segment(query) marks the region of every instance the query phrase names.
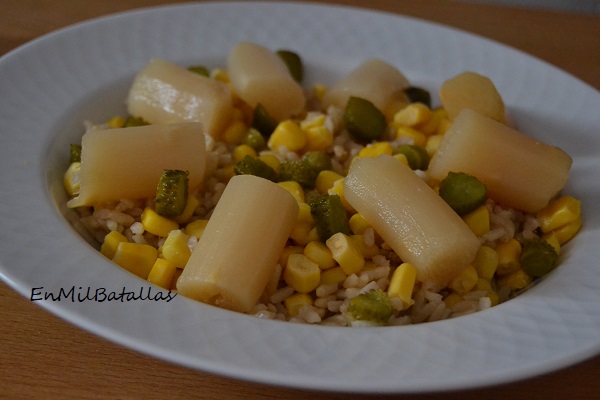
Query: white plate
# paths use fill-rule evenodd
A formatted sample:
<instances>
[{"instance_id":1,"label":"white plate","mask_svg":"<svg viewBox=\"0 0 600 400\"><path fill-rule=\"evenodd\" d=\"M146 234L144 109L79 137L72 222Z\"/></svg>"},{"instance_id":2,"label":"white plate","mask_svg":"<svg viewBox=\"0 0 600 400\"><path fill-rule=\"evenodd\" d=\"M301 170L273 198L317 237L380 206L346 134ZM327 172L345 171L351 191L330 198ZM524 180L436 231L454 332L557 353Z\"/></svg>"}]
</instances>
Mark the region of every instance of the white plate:
<instances>
[{"instance_id":1,"label":"white plate","mask_svg":"<svg viewBox=\"0 0 600 400\"><path fill-rule=\"evenodd\" d=\"M307 326L255 319L178 297L172 301L84 302L66 300L34 302L66 320L117 343L177 364L241 379L299 388L361 392L414 392L476 387L522 379L564 367L600 352L600 267L600 213L599 153L600 95L593 89L553 67L514 50L474 36L418 20L348 8L295 4L266 4L245 2L185 5L145 10L89 21L36 40L0 58L1 186L0 273L5 281L29 299L33 288L55 292L72 288L84 296L87 288L118 292L151 287L107 261L75 233L61 213L61 176L67 165L68 144L80 138L83 120L101 121L124 110L123 103L131 78L152 58L162 58L183 64L200 63L222 67L226 54L237 41L250 40L274 49L290 48L299 52L307 63L307 81L329 83L367 58L380 57L398 66L413 83L435 90L445 79L467 69L492 77L521 130L566 150L576 160L566 191L582 200L586 227L564 250L561 267L536 287L514 300L479 314L447 321L398 328L360 329Z\"/></svg>"}]
</instances>

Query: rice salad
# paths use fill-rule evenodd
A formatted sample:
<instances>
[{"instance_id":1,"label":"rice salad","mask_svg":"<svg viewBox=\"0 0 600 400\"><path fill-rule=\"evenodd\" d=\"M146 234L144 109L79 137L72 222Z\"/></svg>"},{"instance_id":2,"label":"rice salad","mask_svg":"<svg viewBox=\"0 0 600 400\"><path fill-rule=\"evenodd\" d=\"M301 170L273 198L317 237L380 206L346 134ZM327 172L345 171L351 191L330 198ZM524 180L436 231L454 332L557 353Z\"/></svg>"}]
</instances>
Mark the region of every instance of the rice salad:
<instances>
[{"instance_id":1,"label":"rice salad","mask_svg":"<svg viewBox=\"0 0 600 400\"><path fill-rule=\"evenodd\" d=\"M77 212L70 222L115 264L160 287L203 302L267 319L338 326L381 326L413 324L453 318L487 309L515 297L559 265L561 246L574 237L582 225L580 201L562 193L573 160L561 150L528 137L509 122L502 98L488 77L469 71L450 78L439 87L439 107L428 91L411 85L400 71L382 60L368 60L330 86L303 83L303 59L291 50L272 51L257 44L244 42L235 45L221 69L179 65L154 59L134 78L127 101L127 113L102 123L86 121L82 142L71 145L71 161L63 179L69 206Z\"/></svg>"}]
</instances>

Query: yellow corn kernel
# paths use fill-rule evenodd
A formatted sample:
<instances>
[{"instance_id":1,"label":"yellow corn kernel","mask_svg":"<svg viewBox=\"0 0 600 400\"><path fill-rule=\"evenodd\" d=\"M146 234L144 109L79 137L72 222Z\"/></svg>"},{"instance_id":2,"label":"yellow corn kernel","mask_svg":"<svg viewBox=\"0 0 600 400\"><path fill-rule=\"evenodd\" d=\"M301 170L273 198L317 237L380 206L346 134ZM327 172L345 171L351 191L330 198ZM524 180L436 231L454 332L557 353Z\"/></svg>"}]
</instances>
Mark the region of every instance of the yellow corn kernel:
<instances>
[{"instance_id":1,"label":"yellow corn kernel","mask_svg":"<svg viewBox=\"0 0 600 400\"><path fill-rule=\"evenodd\" d=\"M221 135L221 139L227 144L237 144L241 143L248 129L246 125L243 121L239 120L233 120L224 130Z\"/></svg>"},{"instance_id":2,"label":"yellow corn kernel","mask_svg":"<svg viewBox=\"0 0 600 400\"><path fill-rule=\"evenodd\" d=\"M581 202L578 200L570 196L564 196L554 201L546 207L537 213L537 217L540 223L540 228L542 232L546 233L568 224L580 218L581 214Z\"/></svg>"},{"instance_id":3,"label":"yellow corn kernel","mask_svg":"<svg viewBox=\"0 0 600 400\"><path fill-rule=\"evenodd\" d=\"M351 216L349 220L349 224L351 231L355 234L360 235L364 233L367 229L371 228L371 226L361 214L357 213Z\"/></svg>"},{"instance_id":4,"label":"yellow corn kernel","mask_svg":"<svg viewBox=\"0 0 600 400\"><path fill-rule=\"evenodd\" d=\"M491 305L494 306L498 304L499 302L499 296L493 289L489 280L480 277L477 281L477 282L473 290L483 290L487 291L487 297L490 298Z\"/></svg>"},{"instance_id":5,"label":"yellow corn kernel","mask_svg":"<svg viewBox=\"0 0 600 400\"><path fill-rule=\"evenodd\" d=\"M298 212L297 222L303 222L311 224L314 224L314 220L311 211L310 207L307 203L303 202L298 202L299 211Z\"/></svg>"},{"instance_id":6,"label":"yellow corn kernel","mask_svg":"<svg viewBox=\"0 0 600 400\"><path fill-rule=\"evenodd\" d=\"M313 151L321 151L325 150L333 144L334 138L333 133L325 126L318 126L305 129L307 140L306 150Z\"/></svg>"},{"instance_id":7,"label":"yellow corn kernel","mask_svg":"<svg viewBox=\"0 0 600 400\"><path fill-rule=\"evenodd\" d=\"M551 233L543 236L544 240L545 240L550 244L552 245L558 256L559 254L560 256L561 247L561 243L560 245L559 239L552 231Z\"/></svg>"},{"instance_id":8,"label":"yellow corn kernel","mask_svg":"<svg viewBox=\"0 0 600 400\"><path fill-rule=\"evenodd\" d=\"M221 170L223 174L223 176L227 181L236 175L235 170L235 164L231 164L231 165L226 166Z\"/></svg>"},{"instance_id":9,"label":"yellow corn kernel","mask_svg":"<svg viewBox=\"0 0 600 400\"><path fill-rule=\"evenodd\" d=\"M124 127L126 120L124 117L120 116L114 116L107 121L107 124L109 128L120 128Z\"/></svg>"},{"instance_id":10,"label":"yellow corn kernel","mask_svg":"<svg viewBox=\"0 0 600 400\"><path fill-rule=\"evenodd\" d=\"M236 163L240 161L248 155L252 157L256 157L257 155L256 150L250 146L246 144L243 144L236 146L233 150L232 154L233 158Z\"/></svg>"},{"instance_id":11,"label":"yellow corn kernel","mask_svg":"<svg viewBox=\"0 0 600 400\"><path fill-rule=\"evenodd\" d=\"M443 138L443 135L436 134L428 137L425 146L425 148L430 157L434 155L438 148Z\"/></svg>"},{"instance_id":12,"label":"yellow corn kernel","mask_svg":"<svg viewBox=\"0 0 600 400\"><path fill-rule=\"evenodd\" d=\"M404 154L399 153L392 156L399 161L406 165L409 165L408 160Z\"/></svg>"},{"instance_id":13,"label":"yellow corn kernel","mask_svg":"<svg viewBox=\"0 0 600 400\"><path fill-rule=\"evenodd\" d=\"M290 151L297 151L301 150L306 146L307 140L307 136L297 123L291 120L286 120L279 123L271 135L267 144L270 149L277 151L282 147L284 147Z\"/></svg>"},{"instance_id":14,"label":"yellow corn kernel","mask_svg":"<svg viewBox=\"0 0 600 400\"><path fill-rule=\"evenodd\" d=\"M329 190L333 187L335 182L343 178L343 176L333 171L329 170L324 170L319 173L315 181L315 187L317 191L321 194L327 194Z\"/></svg>"},{"instance_id":15,"label":"yellow corn kernel","mask_svg":"<svg viewBox=\"0 0 600 400\"><path fill-rule=\"evenodd\" d=\"M112 259L118 247L121 242L126 242L128 241L126 237L117 231L110 231L104 238L104 240L101 246L101 254L110 259Z\"/></svg>"},{"instance_id":16,"label":"yellow corn kernel","mask_svg":"<svg viewBox=\"0 0 600 400\"><path fill-rule=\"evenodd\" d=\"M469 227L476 236L481 237L490 231L490 216L489 211L485 205L482 205L475 210L467 214L462 217L463 220Z\"/></svg>"},{"instance_id":17,"label":"yellow corn kernel","mask_svg":"<svg viewBox=\"0 0 600 400\"><path fill-rule=\"evenodd\" d=\"M120 242L114 255L112 261L123 268L143 279L147 279L148 276L158 256L158 250L150 245L125 242Z\"/></svg>"},{"instance_id":18,"label":"yellow corn kernel","mask_svg":"<svg viewBox=\"0 0 600 400\"><path fill-rule=\"evenodd\" d=\"M356 211L345 198L344 193L344 179L340 179L336 181L335 181L333 185L328 191L327 193L331 195L335 194L339 196L343 206L344 206L345 210L352 214L356 213Z\"/></svg>"},{"instance_id":19,"label":"yellow corn kernel","mask_svg":"<svg viewBox=\"0 0 600 400\"><path fill-rule=\"evenodd\" d=\"M78 162L71 163L64 176L63 182L65 189L70 196L75 196L79 193L80 187L80 174L81 164L82 163Z\"/></svg>"},{"instance_id":20,"label":"yellow corn kernel","mask_svg":"<svg viewBox=\"0 0 600 400\"><path fill-rule=\"evenodd\" d=\"M317 83L318 84L313 85L313 91L314 95L318 100L322 100L324 96L327 91L327 87L325 85Z\"/></svg>"},{"instance_id":21,"label":"yellow corn kernel","mask_svg":"<svg viewBox=\"0 0 600 400\"><path fill-rule=\"evenodd\" d=\"M170 232L161 248L162 254L165 259L173 263L176 268L184 268L191 254L190 248L188 246L189 236L180 230L174 230Z\"/></svg>"},{"instance_id":22,"label":"yellow corn kernel","mask_svg":"<svg viewBox=\"0 0 600 400\"><path fill-rule=\"evenodd\" d=\"M229 78L228 74L225 70L218 68L216 68L211 70L209 76L213 79L220 81L224 83L229 83Z\"/></svg>"},{"instance_id":23,"label":"yellow corn kernel","mask_svg":"<svg viewBox=\"0 0 600 400\"><path fill-rule=\"evenodd\" d=\"M327 247L331 250L333 257L347 275L355 274L361 271L365 264L365 260L360 250L353 239L341 232L338 232L330 237L326 242Z\"/></svg>"},{"instance_id":24,"label":"yellow corn kernel","mask_svg":"<svg viewBox=\"0 0 600 400\"><path fill-rule=\"evenodd\" d=\"M311 129L309 128L319 127L324 125L326 119L326 115L325 114L313 112L308 115L305 119L300 122L300 127L304 130Z\"/></svg>"},{"instance_id":25,"label":"yellow corn kernel","mask_svg":"<svg viewBox=\"0 0 600 400\"><path fill-rule=\"evenodd\" d=\"M452 279L448 286L455 292L462 295L467 293L471 291L475 286L479 278L477 272L473 266L467 266L459 275Z\"/></svg>"},{"instance_id":26,"label":"yellow corn kernel","mask_svg":"<svg viewBox=\"0 0 600 400\"><path fill-rule=\"evenodd\" d=\"M188 197L186 205L182 214L173 218L173 220L179 224L183 224L187 223L192 216L195 210L200 203L200 202L193 194L188 194Z\"/></svg>"},{"instance_id":27,"label":"yellow corn kernel","mask_svg":"<svg viewBox=\"0 0 600 400\"><path fill-rule=\"evenodd\" d=\"M395 127L403 126L414 127L420 125L426 124L432 117L432 113L428 106L422 103L416 102L417 103L412 103L402 109L395 114L393 118L393 123Z\"/></svg>"},{"instance_id":28,"label":"yellow corn kernel","mask_svg":"<svg viewBox=\"0 0 600 400\"><path fill-rule=\"evenodd\" d=\"M444 135L445 133L450 127L452 123L450 119L446 117L440 120L437 128L436 133L438 135Z\"/></svg>"},{"instance_id":29,"label":"yellow corn kernel","mask_svg":"<svg viewBox=\"0 0 600 400\"><path fill-rule=\"evenodd\" d=\"M205 228L208 222L208 220L204 219L199 219L201 220L196 220L189 223L188 223L184 229L184 233L189 236L193 236L199 239L204 231Z\"/></svg>"},{"instance_id":30,"label":"yellow corn kernel","mask_svg":"<svg viewBox=\"0 0 600 400\"><path fill-rule=\"evenodd\" d=\"M553 235L555 236L559 243L561 245L567 242L576 235L579 230L581 229L582 225L582 220L583 219L579 218L574 221L552 231Z\"/></svg>"},{"instance_id":31,"label":"yellow corn kernel","mask_svg":"<svg viewBox=\"0 0 600 400\"><path fill-rule=\"evenodd\" d=\"M284 305L289 316L296 316L300 311L302 307L312 305L312 299L310 295L303 293L296 293L284 299Z\"/></svg>"},{"instance_id":32,"label":"yellow corn kernel","mask_svg":"<svg viewBox=\"0 0 600 400\"><path fill-rule=\"evenodd\" d=\"M392 155L393 151L392 145L388 142L377 142L375 143L371 143L366 146L359 152L358 157L377 157L381 155Z\"/></svg>"},{"instance_id":33,"label":"yellow corn kernel","mask_svg":"<svg viewBox=\"0 0 600 400\"><path fill-rule=\"evenodd\" d=\"M511 239L510 241L501 243L496 247L496 251L498 255L498 266L496 272L499 276L507 275L520 269L520 262L521 244L515 239Z\"/></svg>"},{"instance_id":34,"label":"yellow corn kernel","mask_svg":"<svg viewBox=\"0 0 600 400\"><path fill-rule=\"evenodd\" d=\"M334 259L330 249L323 243L319 241L311 241L304 247L303 253L306 257L318 265L322 269L326 269L331 268L337 265L336 261Z\"/></svg>"},{"instance_id":35,"label":"yellow corn kernel","mask_svg":"<svg viewBox=\"0 0 600 400\"><path fill-rule=\"evenodd\" d=\"M499 260L498 254L495 249L488 246L482 245L479 249L473 262L473 265L477 272L478 276L484 279L491 280L496 272L498 266Z\"/></svg>"},{"instance_id":36,"label":"yellow corn kernel","mask_svg":"<svg viewBox=\"0 0 600 400\"><path fill-rule=\"evenodd\" d=\"M279 182L278 185L285 189L291 194L293 195L295 199L299 202L304 202L305 200L304 191L302 187L298 182L294 181L282 181L284 182Z\"/></svg>"},{"instance_id":37,"label":"yellow corn kernel","mask_svg":"<svg viewBox=\"0 0 600 400\"><path fill-rule=\"evenodd\" d=\"M288 258L287 264L284 270L283 275L284 281L291 287L298 292L303 293L308 293L315 289L319 284L321 271L318 265L302 254L291 254Z\"/></svg>"},{"instance_id":38,"label":"yellow corn kernel","mask_svg":"<svg viewBox=\"0 0 600 400\"><path fill-rule=\"evenodd\" d=\"M304 246L286 246L282 252L279 259L279 264L283 267L287 266L288 260L290 255L295 254L302 254L304 250Z\"/></svg>"},{"instance_id":39,"label":"yellow corn kernel","mask_svg":"<svg viewBox=\"0 0 600 400\"><path fill-rule=\"evenodd\" d=\"M430 111L429 119L422 123L418 124L418 129L426 135L428 136L431 135L436 134L441 121L444 117L444 113L439 111L444 109L440 108L437 108Z\"/></svg>"},{"instance_id":40,"label":"yellow corn kernel","mask_svg":"<svg viewBox=\"0 0 600 400\"><path fill-rule=\"evenodd\" d=\"M417 271L413 265L409 263L402 263L393 272L387 292L390 297L398 297L403 303L403 309L407 309L414 304L414 300L412 299L412 295L416 279Z\"/></svg>"},{"instance_id":41,"label":"yellow corn kernel","mask_svg":"<svg viewBox=\"0 0 600 400\"><path fill-rule=\"evenodd\" d=\"M332 268L322 271L320 279L320 285L340 284L342 282L348 277L340 266L337 266Z\"/></svg>"},{"instance_id":42,"label":"yellow corn kernel","mask_svg":"<svg viewBox=\"0 0 600 400\"><path fill-rule=\"evenodd\" d=\"M170 231L178 229L179 225L174 221L170 219L164 217L155 212L154 210L147 206L143 211L141 215L141 222L144 228L144 230L161 237L167 237Z\"/></svg>"},{"instance_id":43,"label":"yellow corn kernel","mask_svg":"<svg viewBox=\"0 0 600 400\"><path fill-rule=\"evenodd\" d=\"M315 238L311 235L311 231L313 228L313 224L308 223L304 222L297 222L292 229L289 236L294 242L297 245L304 246Z\"/></svg>"},{"instance_id":44,"label":"yellow corn kernel","mask_svg":"<svg viewBox=\"0 0 600 400\"><path fill-rule=\"evenodd\" d=\"M399 126L396 132L396 138L411 138L414 144L423 147L425 147L427 139L426 135L418 130L410 127L404 126Z\"/></svg>"},{"instance_id":45,"label":"yellow corn kernel","mask_svg":"<svg viewBox=\"0 0 600 400\"><path fill-rule=\"evenodd\" d=\"M261 154L260 154L258 158L278 173L280 169L280 165L281 163L278 157L273 154L265 153Z\"/></svg>"},{"instance_id":46,"label":"yellow corn kernel","mask_svg":"<svg viewBox=\"0 0 600 400\"><path fill-rule=\"evenodd\" d=\"M460 302L463 301L463 297L455 292L451 292L445 299L444 297L444 301L445 303L447 308L451 308Z\"/></svg>"},{"instance_id":47,"label":"yellow corn kernel","mask_svg":"<svg viewBox=\"0 0 600 400\"><path fill-rule=\"evenodd\" d=\"M500 287L508 287L513 290L518 290L526 287L532 282L532 278L521 269L517 269L519 270L514 271L507 275L503 276L497 280L497 285Z\"/></svg>"},{"instance_id":48,"label":"yellow corn kernel","mask_svg":"<svg viewBox=\"0 0 600 400\"><path fill-rule=\"evenodd\" d=\"M166 290L170 290L173 278L176 268L174 264L167 260L162 258L157 258L148 276L147 280L152 283Z\"/></svg>"},{"instance_id":49,"label":"yellow corn kernel","mask_svg":"<svg viewBox=\"0 0 600 400\"><path fill-rule=\"evenodd\" d=\"M351 237L355 242L364 258L366 259L370 259L379 254L379 248L376 244L368 245L365 242L363 235L351 235Z\"/></svg>"}]
</instances>

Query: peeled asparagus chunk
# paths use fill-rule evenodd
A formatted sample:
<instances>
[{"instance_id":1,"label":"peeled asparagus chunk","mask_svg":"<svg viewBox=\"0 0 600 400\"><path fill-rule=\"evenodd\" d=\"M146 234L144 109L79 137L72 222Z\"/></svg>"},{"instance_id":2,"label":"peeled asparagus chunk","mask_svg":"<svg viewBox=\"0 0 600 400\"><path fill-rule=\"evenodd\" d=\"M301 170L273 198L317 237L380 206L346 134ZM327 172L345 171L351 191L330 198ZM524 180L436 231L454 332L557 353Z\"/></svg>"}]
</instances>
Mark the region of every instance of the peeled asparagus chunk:
<instances>
[{"instance_id":1,"label":"peeled asparagus chunk","mask_svg":"<svg viewBox=\"0 0 600 400\"><path fill-rule=\"evenodd\" d=\"M306 100L301 86L294 80L282 59L275 53L259 45L247 42L239 42L231 51L228 57L227 66L230 83L239 97L254 108L259 103L263 105L271 116L279 121L286 119L301 112L304 107Z\"/></svg>"},{"instance_id":2,"label":"peeled asparagus chunk","mask_svg":"<svg viewBox=\"0 0 600 400\"><path fill-rule=\"evenodd\" d=\"M405 76L397 69L393 66L379 59L372 59L365 62L352 71L344 78L336 83L325 95L323 99L323 104L326 108L332 105L342 109L344 109L348 100L351 96L363 98L370 101L381 111L387 116L393 115L402 105L408 102L403 90L409 86L409 82Z\"/></svg>"},{"instance_id":3,"label":"peeled asparagus chunk","mask_svg":"<svg viewBox=\"0 0 600 400\"><path fill-rule=\"evenodd\" d=\"M449 172L465 172L476 177L487 186L489 196L500 204L528 212L536 212L546 206L553 197L558 194L567 182L572 164L572 158L561 149L538 141L494 120L472 110L464 109L458 115L445 135L429 165L429 173L432 178L443 180Z\"/></svg>"},{"instance_id":4,"label":"peeled asparagus chunk","mask_svg":"<svg viewBox=\"0 0 600 400\"><path fill-rule=\"evenodd\" d=\"M228 87L222 82L191 72L180 66L164 60L155 59L149 62L135 77L127 99L128 112L133 116L140 117L152 124L159 124L183 122L190 121L203 123L205 132L216 138L229 122L233 110L231 94Z\"/></svg>"},{"instance_id":5,"label":"peeled asparagus chunk","mask_svg":"<svg viewBox=\"0 0 600 400\"><path fill-rule=\"evenodd\" d=\"M474 72L467 71L459 74L452 78L445 81L442 85L439 92L440 99L444 108L447 112L450 119L454 119L462 109L467 108L471 109L498 121L504 123L506 122L504 102L492 81L487 77Z\"/></svg>"},{"instance_id":6,"label":"peeled asparagus chunk","mask_svg":"<svg viewBox=\"0 0 600 400\"><path fill-rule=\"evenodd\" d=\"M384 155L374 158L361 158L354 161L344 182L344 194L348 202L371 224L375 230L400 257L402 261L413 264L417 270L418 281L446 284L473 261L480 246L479 240L461 218L421 179L407 166L391 156Z\"/></svg>"},{"instance_id":7,"label":"peeled asparagus chunk","mask_svg":"<svg viewBox=\"0 0 600 400\"><path fill-rule=\"evenodd\" d=\"M163 125L152 125L89 131L83 135L81 156L80 185L79 195L68 202L69 207L89 206L112 200L146 198L155 196L157 185L163 169L176 169L189 171L189 190L193 191L199 188L203 180L205 168L205 136L200 123L190 122L186 123Z\"/></svg>"},{"instance_id":8,"label":"peeled asparagus chunk","mask_svg":"<svg viewBox=\"0 0 600 400\"><path fill-rule=\"evenodd\" d=\"M200 301L236 311L247 312L253 308L263 292L274 271L281 253L296 221L298 210L297 201L289 192L273 182L251 175L237 175L230 180L206 227L177 282L177 290L183 295Z\"/></svg>"}]
</instances>

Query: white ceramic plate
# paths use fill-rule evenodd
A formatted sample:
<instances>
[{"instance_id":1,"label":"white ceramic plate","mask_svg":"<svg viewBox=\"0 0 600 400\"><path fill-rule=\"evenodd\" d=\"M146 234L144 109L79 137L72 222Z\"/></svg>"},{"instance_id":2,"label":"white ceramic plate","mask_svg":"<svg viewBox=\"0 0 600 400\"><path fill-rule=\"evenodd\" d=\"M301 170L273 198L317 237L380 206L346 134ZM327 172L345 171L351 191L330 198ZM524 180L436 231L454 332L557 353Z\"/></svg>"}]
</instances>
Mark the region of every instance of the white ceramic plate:
<instances>
[{"instance_id":1,"label":"white ceramic plate","mask_svg":"<svg viewBox=\"0 0 600 400\"><path fill-rule=\"evenodd\" d=\"M186 5L145 10L89 21L35 40L0 59L0 160L1 182L0 277L26 297L40 298L38 293L74 289L74 301L35 301L39 305L82 328L140 352L192 368L255 382L311 389L363 392L424 392L483 386L522 379L570 365L600 352L600 267L600 209L599 153L600 95L593 89L553 67L514 50L474 36L413 19L346 8L313 5L244 3ZM566 191L582 200L586 227L564 250L561 267L524 295L491 310L453 320L399 328L359 329L306 326L261 320L197 303L179 296L172 301L79 302L87 291L139 291L150 286L107 261L72 229L63 216L61 177L67 165L68 144L79 140L83 120L101 121L124 110L123 103L131 78L152 58L162 58L183 64L202 63L212 67L222 66L229 48L243 39L273 48L292 48L305 58L308 82L331 82L369 57L383 58L399 67L413 83L435 91L446 78L468 69L492 77L521 130L566 150L576 159Z\"/></svg>"}]
</instances>

